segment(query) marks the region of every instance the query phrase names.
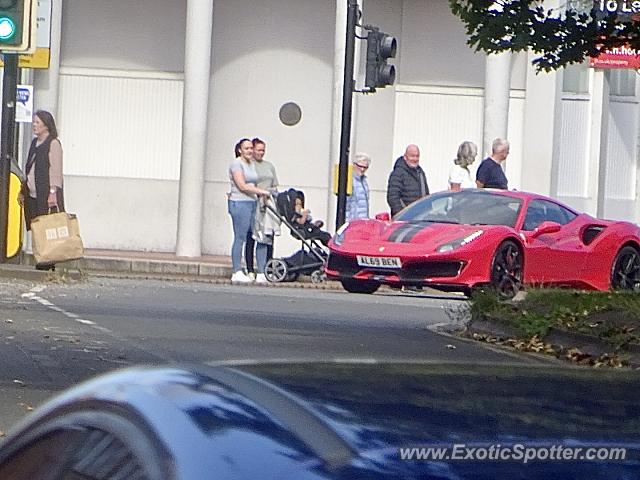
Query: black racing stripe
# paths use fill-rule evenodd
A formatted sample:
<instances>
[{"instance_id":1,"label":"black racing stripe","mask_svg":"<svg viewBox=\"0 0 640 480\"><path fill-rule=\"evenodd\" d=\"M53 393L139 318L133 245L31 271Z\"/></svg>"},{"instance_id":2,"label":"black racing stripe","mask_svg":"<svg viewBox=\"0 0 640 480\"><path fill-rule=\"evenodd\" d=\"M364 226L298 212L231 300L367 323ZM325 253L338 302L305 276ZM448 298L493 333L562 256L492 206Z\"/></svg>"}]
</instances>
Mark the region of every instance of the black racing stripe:
<instances>
[{"instance_id":1,"label":"black racing stripe","mask_svg":"<svg viewBox=\"0 0 640 480\"><path fill-rule=\"evenodd\" d=\"M398 240L398 238L403 236L405 231L414 227L416 225L407 224L403 224L391 233L392 234L388 237L388 241L393 242L399 241Z\"/></svg>"},{"instance_id":2,"label":"black racing stripe","mask_svg":"<svg viewBox=\"0 0 640 480\"><path fill-rule=\"evenodd\" d=\"M389 237L388 241L402 243L406 243L410 241L416 234L426 228L429 228L429 226L412 224L404 224L393 232Z\"/></svg>"}]
</instances>

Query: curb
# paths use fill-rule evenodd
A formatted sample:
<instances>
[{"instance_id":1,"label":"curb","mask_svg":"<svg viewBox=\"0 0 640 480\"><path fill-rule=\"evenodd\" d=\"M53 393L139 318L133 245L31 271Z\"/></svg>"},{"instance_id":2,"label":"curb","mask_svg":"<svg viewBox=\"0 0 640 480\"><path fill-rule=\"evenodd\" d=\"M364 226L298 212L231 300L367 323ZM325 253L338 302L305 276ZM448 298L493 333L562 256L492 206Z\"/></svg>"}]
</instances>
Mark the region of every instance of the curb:
<instances>
[{"instance_id":1,"label":"curb","mask_svg":"<svg viewBox=\"0 0 640 480\"><path fill-rule=\"evenodd\" d=\"M228 265L185 261L172 261L119 258L94 256L72 261L58 263L56 272L34 270L35 263L33 255L22 253L18 259L6 264L0 264L0 278L15 278L30 281L46 282L64 278L77 281L85 279L86 275L107 278L146 279L177 281L195 281L199 282L231 285L232 266ZM342 287L338 282L326 281L319 284L315 284L304 278L302 281L294 282L271 283L262 285L251 284L246 286L261 286L271 288L306 288L341 291Z\"/></svg>"},{"instance_id":2,"label":"curb","mask_svg":"<svg viewBox=\"0 0 640 480\"><path fill-rule=\"evenodd\" d=\"M572 349L577 349L582 353L588 356L597 357L604 355L618 355L627 359L630 367L635 368L640 365L640 346L633 345L629 348L625 348L617 350L614 346L601 340L600 338L576 332L572 332L555 328L551 328L547 334L540 341L552 345L560 351L564 351ZM513 339L522 339L521 335L518 330L512 327L494 322L489 320L478 320L467 324L464 334L481 334L494 336L502 340Z\"/></svg>"}]
</instances>

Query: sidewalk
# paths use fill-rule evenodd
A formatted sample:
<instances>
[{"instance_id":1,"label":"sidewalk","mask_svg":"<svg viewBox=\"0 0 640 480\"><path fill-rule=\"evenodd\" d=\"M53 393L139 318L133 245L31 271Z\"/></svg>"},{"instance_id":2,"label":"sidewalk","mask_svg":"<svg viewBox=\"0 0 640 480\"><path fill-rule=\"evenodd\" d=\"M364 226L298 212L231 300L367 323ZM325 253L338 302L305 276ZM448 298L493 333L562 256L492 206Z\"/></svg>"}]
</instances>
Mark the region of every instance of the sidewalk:
<instances>
[{"instance_id":1,"label":"sidewalk","mask_svg":"<svg viewBox=\"0 0 640 480\"><path fill-rule=\"evenodd\" d=\"M198 257L179 257L172 253L93 249L85 249L83 259L58 264L55 272L35 270L35 262L31 254L23 252L17 257L4 264L0 264L0 278L15 278L32 281L43 281L65 278L73 280L82 280L86 275L122 278L144 278L168 280L190 280L214 283L231 284L232 265L230 256L216 255L206 255ZM294 287L344 291L338 281L326 281L316 284L312 283L310 276L302 276L295 282L269 283L266 287ZM458 294L449 294L425 287L421 294L459 298ZM382 290L387 291L389 287L383 286ZM403 292L413 296L414 292Z\"/></svg>"},{"instance_id":2,"label":"sidewalk","mask_svg":"<svg viewBox=\"0 0 640 480\"><path fill-rule=\"evenodd\" d=\"M206 255L198 257L179 257L171 253L92 249L85 249L84 259L57 264L56 272L40 271L34 268L35 262L32 255L24 252L18 257L5 264L0 264L0 277L9 278L17 278L34 281L43 281L55 276L65 276L71 279L80 279L85 275L127 278L182 279L220 283L230 283L232 271L231 257L227 256ZM300 286L327 289L339 289L340 285L335 282L324 282L320 284L312 284L309 278L302 277L302 281L277 284L270 284L270 286Z\"/></svg>"},{"instance_id":3,"label":"sidewalk","mask_svg":"<svg viewBox=\"0 0 640 480\"><path fill-rule=\"evenodd\" d=\"M201 277L208 280L218 279L223 280L230 279L232 271L230 256L223 256L179 257L172 253L115 250L85 249L84 258L74 261L59 263L57 271L62 271L73 276L74 272L80 274L125 276L174 277ZM35 262L31 254L23 252L9 263L0 266L0 275L6 277L12 273L21 274L20 277L29 279L46 278L51 272L36 271L34 268Z\"/></svg>"}]
</instances>

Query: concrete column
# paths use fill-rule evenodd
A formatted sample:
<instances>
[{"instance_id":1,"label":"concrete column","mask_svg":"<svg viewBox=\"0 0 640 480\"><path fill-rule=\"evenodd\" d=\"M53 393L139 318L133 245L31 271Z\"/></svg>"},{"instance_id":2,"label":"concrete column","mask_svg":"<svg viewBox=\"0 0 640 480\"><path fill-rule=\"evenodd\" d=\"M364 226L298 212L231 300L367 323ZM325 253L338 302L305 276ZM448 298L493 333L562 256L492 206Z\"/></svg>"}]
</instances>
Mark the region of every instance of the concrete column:
<instances>
[{"instance_id":1,"label":"concrete column","mask_svg":"<svg viewBox=\"0 0 640 480\"><path fill-rule=\"evenodd\" d=\"M348 4L348 0L336 0L335 30L334 39L334 58L332 115L330 149L330 156L328 164L328 179L327 183L328 187L327 198L326 223L328 231L335 231L336 204L336 197L333 193L333 172L340 156L341 119L344 66Z\"/></svg>"},{"instance_id":2,"label":"concrete column","mask_svg":"<svg viewBox=\"0 0 640 480\"><path fill-rule=\"evenodd\" d=\"M609 108L609 93L610 89L605 70L601 69L594 69L593 77L591 137L589 156L589 171L588 192L591 208L586 212L601 218L605 216L605 190L606 174L609 119L610 115Z\"/></svg>"},{"instance_id":3,"label":"concrete column","mask_svg":"<svg viewBox=\"0 0 640 480\"><path fill-rule=\"evenodd\" d=\"M348 7L348 0L336 0L335 32L334 39L334 85L333 92L330 155L329 162L327 209L326 210L327 228L330 232L335 230L335 223L337 199L333 192L333 171L340 158L341 121L344 67L346 44L346 34ZM352 155L356 142L358 96L354 95L352 110L351 136L350 149ZM360 72L362 41L356 38L354 61L354 78L358 85L358 80L362 76ZM363 11L364 0L358 0L357 2L361 11ZM363 36L360 28L356 27L357 35Z\"/></svg>"},{"instance_id":4,"label":"concrete column","mask_svg":"<svg viewBox=\"0 0 640 480\"><path fill-rule=\"evenodd\" d=\"M202 254L202 220L204 192L204 172L206 155L207 123L207 112L211 64L211 49L213 18L213 0L187 0L187 9L185 55L181 165L180 173L178 217L176 252L177 256L196 257Z\"/></svg>"},{"instance_id":5,"label":"concrete column","mask_svg":"<svg viewBox=\"0 0 640 480\"><path fill-rule=\"evenodd\" d=\"M49 69L35 69L33 81L34 87L34 106L35 110L41 109L50 111L57 120L59 89L60 67L60 53L62 22L62 0L51 0L51 7L52 9L50 23L51 30L50 37L50 62Z\"/></svg>"},{"instance_id":6,"label":"concrete column","mask_svg":"<svg viewBox=\"0 0 640 480\"><path fill-rule=\"evenodd\" d=\"M484 111L483 150L483 155L490 154L493 140L498 137L507 138L508 126L508 118L511 74L511 61L512 57L511 53L489 54L486 59L485 76Z\"/></svg>"},{"instance_id":7,"label":"concrete column","mask_svg":"<svg viewBox=\"0 0 640 480\"><path fill-rule=\"evenodd\" d=\"M556 182L552 175L554 171L554 147L560 130L557 126L560 119L562 82L562 75L555 72L547 72L536 73L535 69L530 62L539 55L529 52L526 82L526 95L524 109L522 172L521 189L545 195L556 195Z\"/></svg>"}]
</instances>

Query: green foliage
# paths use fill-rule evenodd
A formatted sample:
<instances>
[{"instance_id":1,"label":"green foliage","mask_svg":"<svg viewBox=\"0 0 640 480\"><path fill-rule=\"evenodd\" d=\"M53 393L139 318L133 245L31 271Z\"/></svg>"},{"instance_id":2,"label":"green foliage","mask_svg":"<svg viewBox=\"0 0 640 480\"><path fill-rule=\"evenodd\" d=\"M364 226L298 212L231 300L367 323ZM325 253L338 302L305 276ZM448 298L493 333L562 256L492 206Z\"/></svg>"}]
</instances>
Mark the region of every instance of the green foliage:
<instances>
[{"instance_id":1,"label":"green foliage","mask_svg":"<svg viewBox=\"0 0 640 480\"><path fill-rule=\"evenodd\" d=\"M526 338L538 337L543 338L551 327L577 332L597 337L617 347L621 347L630 343L640 344L640 295L632 292L581 292L564 289L533 289L528 291L525 299L520 302L503 302L490 292L477 292L470 301L469 312L472 321L486 319L516 328Z\"/></svg>"},{"instance_id":2,"label":"green foliage","mask_svg":"<svg viewBox=\"0 0 640 480\"><path fill-rule=\"evenodd\" d=\"M554 70L572 63L578 63L605 50L625 45L640 50L640 22L631 21L630 17L617 14L603 15L598 14L594 6L596 2L572 1L565 8L555 9L544 8L542 1L503 0L499 1L479 0L449 0L452 12L461 19L465 26L469 44L477 50L494 53L506 51L518 52L529 49L540 55L533 62L538 70Z\"/></svg>"}]
</instances>

